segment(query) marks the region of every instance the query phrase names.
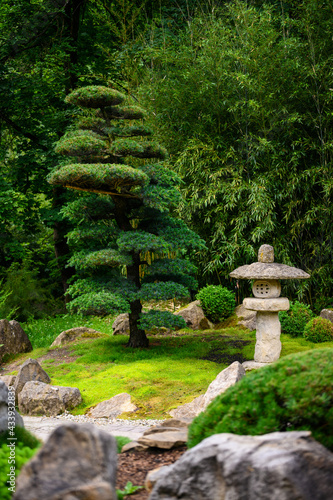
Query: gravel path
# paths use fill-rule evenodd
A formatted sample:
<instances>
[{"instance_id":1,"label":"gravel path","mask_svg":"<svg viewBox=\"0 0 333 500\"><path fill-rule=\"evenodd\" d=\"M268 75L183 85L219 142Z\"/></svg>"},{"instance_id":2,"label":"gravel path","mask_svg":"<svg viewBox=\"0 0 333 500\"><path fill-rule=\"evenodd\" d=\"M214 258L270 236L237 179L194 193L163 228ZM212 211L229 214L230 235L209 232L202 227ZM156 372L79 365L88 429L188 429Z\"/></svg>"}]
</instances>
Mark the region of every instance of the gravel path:
<instances>
[{"instance_id":1,"label":"gravel path","mask_svg":"<svg viewBox=\"0 0 333 500\"><path fill-rule=\"evenodd\" d=\"M151 419L147 420L130 420L106 418L90 418L83 415L73 415L67 412L63 414L55 417L49 417L43 416L39 417L27 416L23 416L24 423L27 430L28 430L44 441L45 441L55 428L66 422L72 421L78 423L90 423L94 425L98 425L103 430L115 436L124 436L134 440L141 436L148 428L162 422L162 420L155 420Z\"/></svg>"}]
</instances>

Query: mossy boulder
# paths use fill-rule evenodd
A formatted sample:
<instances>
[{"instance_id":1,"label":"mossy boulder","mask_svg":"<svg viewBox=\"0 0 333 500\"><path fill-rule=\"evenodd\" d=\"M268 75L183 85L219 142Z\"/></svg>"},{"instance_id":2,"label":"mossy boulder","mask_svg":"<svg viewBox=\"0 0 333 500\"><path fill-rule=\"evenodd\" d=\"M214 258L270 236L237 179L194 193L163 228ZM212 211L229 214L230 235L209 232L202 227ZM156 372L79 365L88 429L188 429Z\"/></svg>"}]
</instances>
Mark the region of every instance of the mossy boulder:
<instances>
[{"instance_id":1,"label":"mossy boulder","mask_svg":"<svg viewBox=\"0 0 333 500\"><path fill-rule=\"evenodd\" d=\"M318 349L287 356L275 363L247 375L237 384L215 399L204 412L194 419L190 427L188 446L192 447L213 434L228 433L243 435L260 435L277 431L310 430L314 438L333 451L333 349Z\"/></svg>"}]
</instances>

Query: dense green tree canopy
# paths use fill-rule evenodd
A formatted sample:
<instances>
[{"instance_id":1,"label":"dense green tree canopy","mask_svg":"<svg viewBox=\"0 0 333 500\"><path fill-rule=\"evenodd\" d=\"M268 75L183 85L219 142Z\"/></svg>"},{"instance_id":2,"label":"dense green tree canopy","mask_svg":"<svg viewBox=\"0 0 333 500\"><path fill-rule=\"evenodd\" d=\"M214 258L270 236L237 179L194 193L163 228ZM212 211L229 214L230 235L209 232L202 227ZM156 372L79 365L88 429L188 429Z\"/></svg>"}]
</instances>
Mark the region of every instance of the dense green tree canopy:
<instances>
[{"instance_id":1,"label":"dense green tree canopy","mask_svg":"<svg viewBox=\"0 0 333 500\"><path fill-rule=\"evenodd\" d=\"M58 141L56 150L65 156L75 157L76 162L62 164L49 175L49 182L85 193L65 208L64 212L78 227L67 235L76 250L70 262L77 270L79 279L70 286L68 292L73 298L69 305L70 310L91 314L106 314L118 311L129 312L130 332L129 346L134 347L144 347L149 344L144 330L157 326L185 326L184 320L169 313L152 311L141 315L142 308L141 301L179 298L188 295L188 289L196 286L196 282L188 273L196 269L187 261L181 259L187 250L204 248L204 242L181 221L174 218L168 212L179 203L180 197L178 187L180 179L163 160L168 156L166 150L148 137L152 131L134 120L145 118L145 110L125 104L125 96L111 88L100 86L80 87L66 97L66 101L81 108L86 113L79 117L76 128L71 130ZM150 266L146 256L155 256ZM87 129L89 123L93 130Z\"/></svg>"}]
</instances>

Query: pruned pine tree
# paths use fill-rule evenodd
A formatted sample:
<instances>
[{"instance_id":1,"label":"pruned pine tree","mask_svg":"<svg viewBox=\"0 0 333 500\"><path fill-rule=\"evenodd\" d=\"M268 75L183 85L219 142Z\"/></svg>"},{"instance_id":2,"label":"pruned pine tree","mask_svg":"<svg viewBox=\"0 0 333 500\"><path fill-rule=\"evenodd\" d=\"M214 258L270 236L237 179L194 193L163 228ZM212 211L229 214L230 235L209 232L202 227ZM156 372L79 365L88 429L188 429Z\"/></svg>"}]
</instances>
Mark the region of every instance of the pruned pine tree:
<instances>
[{"instance_id":1,"label":"pruned pine tree","mask_svg":"<svg viewBox=\"0 0 333 500\"><path fill-rule=\"evenodd\" d=\"M77 89L66 97L67 102L80 107L82 111L75 128L64 135L56 145L56 151L65 156L75 157L75 162L60 166L49 175L48 179L51 184L81 191L77 199L62 210L78 227L68 235L69 242L75 246L76 251L68 264L75 266L79 277L68 289L73 299L69 305L70 309L89 314L106 314L116 311L129 312L130 334L128 345L132 347L148 347L148 339L145 332L153 327L185 326L183 319L168 312L152 310L142 315L142 300L163 300L187 296L189 288L196 288L196 281L191 275L197 270L184 256L188 250L194 250L204 247L204 242L180 220L170 216L169 209L178 204L180 199L179 186L180 178L164 161L167 156L166 150L151 139L152 131L144 125L145 111L139 107L124 105L125 96L114 89L101 86L90 86ZM149 264L144 256L154 254L154 260Z\"/></svg>"}]
</instances>

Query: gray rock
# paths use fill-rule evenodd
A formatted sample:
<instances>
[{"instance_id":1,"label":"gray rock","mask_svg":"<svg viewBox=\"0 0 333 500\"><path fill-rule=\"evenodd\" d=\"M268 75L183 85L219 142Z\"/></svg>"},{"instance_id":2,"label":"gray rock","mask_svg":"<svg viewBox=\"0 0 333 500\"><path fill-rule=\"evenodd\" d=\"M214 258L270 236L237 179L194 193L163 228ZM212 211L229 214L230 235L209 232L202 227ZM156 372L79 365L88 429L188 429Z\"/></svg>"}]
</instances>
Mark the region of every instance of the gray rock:
<instances>
[{"instance_id":1,"label":"gray rock","mask_svg":"<svg viewBox=\"0 0 333 500\"><path fill-rule=\"evenodd\" d=\"M27 415L40 415L55 416L64 412L77 406L82 402L82 398L79 389L69 387L51 386L42 382L35 381L31 381L26 383L18 397L18 404L20 412Z\"/></svg>"},{"instance_id":2,"label":"gray rock","mask_svg":"<svg viewBox=\"0 0 333 500\"><path fill-rule=\"evenodd\" d=\"M159 479L163 477L164 473L168 470L168 466L163 466L152 470L148 472L148 473L145 479L145 489L149 492L151 492L156 483Z\"/></svg>"},{"instance_id":3,"label":"gray rock","mask_svg":"<svg viewBox=\"0 0 333 500\"><path fill-rule=\"evenodd\" d=\"M97 427L89 424L79 424L70 423L57 428L39 451L23 468L17 480L17 485L13 500L117 500L115 490L117 455L117 446L114 438Z\"/></svg>"},{"instance_id":4,"label":"gray rock","mask_svg":"<svg viewBox=\"0 0 333 500\"><path fill-rule=\"evenodd\" d=\"M212 383L209 386L203 398L201 403L202 411L209 405L209 403L219 395L223 393L230 387L234 385L245 376L245 370L241 364L237 360L228 367L219 373Z\"/></svg>"},{"instance_id":5,"label":"gray rock","mask_svg":"<svg viewBox=\"0 0 333 500\"><path fill-rule=\"evenodd\" d=\"M254 360L252 361L246 361L242 363L242 365L246 372L261 368L270 364L272 363L265 363L255 362Z\"/></svg>"},{"instance_id":6,"label":"gray rock","mask_svg":"<svg viewBox=\"0 0 333 500\"><path fill-rule=\"evenodd\" d=\"M296 268L284 264L274 263L270 263L256 262L249 265L245 265L238 268L230 273L230 277L240 279L265 279L269 280L282 279L307 279L311 276L309 274L300 269Z\"/></svg>"},{"instance_id":7,"label":"gray rock","mask_svg":"<svg viewBox=\"0 0 333 500\"><path fill-rule=\"evenodd\" d=\"M174 314L180 316L185 320L187 327L188 327L194 330L201 330L210 329L214 326L205 316L199 301L198 299L197 301L191 302L188 306Z\"/></svg>"},{"instance_id":8,"label":"gray rock","mask_svg":"<svg viewBox=\"0 0 333 500\"><path fill-rule=\"evenodd\" d=\"M161 470L149 500L232 500L327 500L332 497L333 453L311 438L310 431L297 432L275 433L259 436L242 436L230 434L220 434L209 437L193 448L189 450L175 463Z\"/></svg>"},{"instance_id":9,"label":"gray rock","mask_svg":"<svg viewBox=\"0 0 333 500\"><path fill-rule=\"evenodd\" d=\"M18 322L14 320L9 321L6 319L2 319L0 322L0 361L4 354L14 354L30 352L33 349L30 341L27 335L22 328Z\"/></svg>"},{"instance_id":10,"label":"gray rock","mask_svg":"<svg viewBox=\"0 0 333 500\"><path fill-rule=\"evenodd\" d=\"M249 310L245 308L243 304L242 304L238 306L237 306L234 311L238 318L238 324L240 324L251 330L251 331L256 330L256 311Z\"/></svg>"},{"instance_id":11,"label":"gray rock","mask_svg":"<svg viewBox=\"0 0 333 500\"><path fill-rule=\"evenodd\" d=\"M224 392L242 378L245 374L245 370L241 364L236 361L218 374L216 378L209 386L205 394L194 399L191 403L187 403L169 412L170 415L176 418L185 419L193 418L206 409L209 404L215 397Z\"/></svg>"},{"instance_id":12,"label":"gray rock","mask_svg":"<svg viewBox=\"0 0 333 500\"><path fill-rule=\"evenodd\" d=\"M16 401L18 404L18 397L24 386L27 382L31 381L35 381L42 382L47 384L51 382L51 379L36 360L30 358L25 361L21 367L15 380L14 388L15 388Z\"/></svg>"},{"instance_id":13,"label":"gray rock","mask_svg":"<svg viewBox=\"0 0 333 500\"><path fill-rule=\"evenodd\" d=\"M202 405L202 401L205 395L200 395L191 402L183 404L176 408L169 411L169 415L173 417L178 419L182 419L193 420L201 411Z\"/></svg>"},{"instance_id":14,"label":"gray rock","mask_svg":"<svg viewBox=\"0 0 333 500\"><path fill-rule=\"evenodd\" d=\"M129 316L128 312L117 316L115 320L112 325L113 331L113 335L130 335Z\"/></svg>"},{"instance_id":15,"label":"gray rock","mask_svg":"<svg viewBox=\"0 0 333 500\"><path fill-rule=\"evenodd\" d=\"M64 345L77 339L82 337L89 338L101 337L105 335L104 334L91 328L81 327L77 327L62 332L58 335L50 347L55 347Z\"/></svg>"},{"instance_id":16,"label":"gray rock","mask_svg":"<svg viewBox=\"0 0 333 500\"><path fill-rule=\"evenodd\" d=\"M321 317L330 321L333 323L333 309L323 309L320 313L320 315Z\"/></svg>"},{"instance_id":17,"label":"gray rock","mask_svg":"<svg viewBox=\"0 0 333 500\"><path fill-rule=\"evenodd\" d=\"M98 404L92 409L89 412L89 416L94 418L109 417L115 418L125 412L134 412L138 410L138 407L131 402L131 396L126 393L121 393L108 400L102 402Z\"/></svg>"},{"instance_id":18,"label":"gray rock","mask_svg":"<svg viewBox=\"0 0 333 500\"><path fill-rule=\"evenodd\" d=\"M9 428L14 426L14 421L11 417L15 418L15 426L24 427L24 423L22 418L15 409L15 397L13 393L9 393L8 388L4 381L0 381L0 432L6 432ZM10 401L10 405L8 408L9 396L12 400Z\"/></svg>"}]
</instances>

